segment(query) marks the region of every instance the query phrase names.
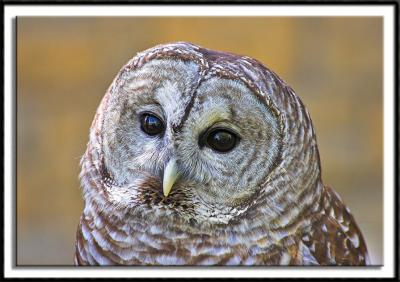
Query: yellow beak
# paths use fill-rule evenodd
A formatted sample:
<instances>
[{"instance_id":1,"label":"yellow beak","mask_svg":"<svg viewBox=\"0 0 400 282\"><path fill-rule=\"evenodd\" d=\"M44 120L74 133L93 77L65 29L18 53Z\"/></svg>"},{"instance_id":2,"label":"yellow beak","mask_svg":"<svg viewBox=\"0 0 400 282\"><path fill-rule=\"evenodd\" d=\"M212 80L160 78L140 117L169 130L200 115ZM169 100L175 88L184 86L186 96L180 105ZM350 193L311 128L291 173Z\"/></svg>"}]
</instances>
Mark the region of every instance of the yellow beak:
<instances>
[{"instance_id":1,"label":"yellow beak","mask_svg":"<svg viewBox=\"0 0 400 282\"><path fill-rule=\"evenodd\" d=\"M163 181L163 193L165 197L167 197L171 191L172 187L180 175L180 173L177 168L176 161L175 159L171 159L167 164L164 170Z\"/></svg>"}]
</instances>

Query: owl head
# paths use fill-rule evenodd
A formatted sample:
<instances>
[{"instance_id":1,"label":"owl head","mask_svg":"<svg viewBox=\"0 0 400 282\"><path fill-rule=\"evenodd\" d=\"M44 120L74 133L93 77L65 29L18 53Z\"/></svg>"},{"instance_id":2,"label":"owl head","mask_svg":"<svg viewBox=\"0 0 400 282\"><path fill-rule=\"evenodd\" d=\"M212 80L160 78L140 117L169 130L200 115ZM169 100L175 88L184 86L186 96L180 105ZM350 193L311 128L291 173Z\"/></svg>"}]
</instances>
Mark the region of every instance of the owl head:
<instances>
[{"instance_id":1,"label":"owl head","mask_svg":"<svg viewBox=\"0 0 400 282\"><path fill-rule=\"evenodd\" d=\"M255 218L276 226L283 220L290 220L290 214L301 209L309 208L320 188L320 168L318 150L315 135L309 114L293 90L274 73L257 61L248 57L209 50L184 41L157 46L138 54L122 68L109 88L98 109L91 128L89 145L82 161L82 185L86 202L110 213L114 210L122 210L150 221L168 217L170 224L177 222L194 226L238 224L244 219Z\"/></svg>"}]
</instances>

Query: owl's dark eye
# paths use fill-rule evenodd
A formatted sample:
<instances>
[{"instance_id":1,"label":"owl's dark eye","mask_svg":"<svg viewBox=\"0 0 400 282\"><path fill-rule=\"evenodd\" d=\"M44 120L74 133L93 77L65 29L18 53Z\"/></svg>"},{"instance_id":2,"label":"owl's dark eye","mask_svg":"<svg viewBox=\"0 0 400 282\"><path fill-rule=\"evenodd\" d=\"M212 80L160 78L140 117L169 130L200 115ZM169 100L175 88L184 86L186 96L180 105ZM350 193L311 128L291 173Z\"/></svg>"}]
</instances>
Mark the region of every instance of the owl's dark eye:
<instances>
[{"instance_id":1,"label":"owl's dark eye","mask_svg":"<svg viewBox=\"0 0 400 282\"><path fill-rule=\"evenodd\" d=\"M148 113L144 113L141 117L140 121L141 123L141 129L147 134L151 136L157 135L163 133L164 131L164 125L160 118L152 114Z\"/></svg>"},{"instance_id":2,"label":"owl's dark eye","mask_svg":"<svg viewBox=\"0 0 400 282\"><path fill-rule=\"evenodd\" d=\"M207 145L216 151L224 153L229 151L233 149L235 146L237 142L238 137L233 133L227 130L223 129L213 129L207 136L207 140L206 138Z\"/></svg>"}]
</instances>

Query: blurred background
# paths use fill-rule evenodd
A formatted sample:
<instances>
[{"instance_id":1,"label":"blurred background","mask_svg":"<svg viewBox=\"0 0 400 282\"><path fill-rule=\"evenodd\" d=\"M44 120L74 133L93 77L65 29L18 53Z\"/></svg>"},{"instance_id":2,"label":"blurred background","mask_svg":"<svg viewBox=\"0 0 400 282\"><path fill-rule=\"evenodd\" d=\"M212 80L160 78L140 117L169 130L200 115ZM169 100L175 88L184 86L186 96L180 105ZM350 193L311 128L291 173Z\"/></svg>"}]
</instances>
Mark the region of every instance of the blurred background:
<instances>
[{"instance_id":1,"label":"blurred background","mask_svg":"<svg viewBox=\"0 0 400 282\"><path fill-rule=\"evenodd\" d=\"M373 264L383 264L383 219L382 215L383 193L383 84L383 46L382 18L375 17L86 17L17 17L17 265L71 265L73 261L75 232L83 206L78 179L80 158L85 150L90 126L97 107L106 90L121 67L138 52L158 44L174 41L188 41L205 47L254 57L273 70L295 90L309 110L316 130L321 158L323 182L337 191L350 208L366 239Z\"/></svg>"}]
</instances>

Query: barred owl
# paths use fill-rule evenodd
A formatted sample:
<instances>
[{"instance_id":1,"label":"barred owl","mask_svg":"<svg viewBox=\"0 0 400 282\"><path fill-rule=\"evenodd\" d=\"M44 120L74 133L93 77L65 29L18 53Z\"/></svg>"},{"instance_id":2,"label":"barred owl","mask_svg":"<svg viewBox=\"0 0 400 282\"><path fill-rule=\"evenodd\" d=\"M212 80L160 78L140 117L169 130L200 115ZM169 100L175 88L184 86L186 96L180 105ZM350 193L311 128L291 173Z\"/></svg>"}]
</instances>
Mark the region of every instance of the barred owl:
<instances>
[{"instance_id":1,"label":"barred owl","mask_svg":"<svg viewBox=\"0 0 400 282\"><path fill-rule=\"evenodd\" d=\"M293 90L273 72L254 59L229 53L210 50L190 43L178 42L154 47L138 54L121 69L103 98L92 123L87 149L81 161L81 185L83 192L84 208L77 231L75 265L358 265L369 264L367 249L362 235L351 213L334 190L324 185L321 179L321 168L315 133L308 111Z\"/></svg>"}]
</instances>

